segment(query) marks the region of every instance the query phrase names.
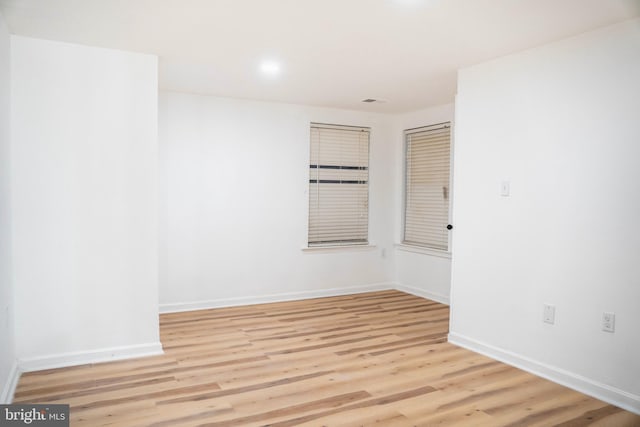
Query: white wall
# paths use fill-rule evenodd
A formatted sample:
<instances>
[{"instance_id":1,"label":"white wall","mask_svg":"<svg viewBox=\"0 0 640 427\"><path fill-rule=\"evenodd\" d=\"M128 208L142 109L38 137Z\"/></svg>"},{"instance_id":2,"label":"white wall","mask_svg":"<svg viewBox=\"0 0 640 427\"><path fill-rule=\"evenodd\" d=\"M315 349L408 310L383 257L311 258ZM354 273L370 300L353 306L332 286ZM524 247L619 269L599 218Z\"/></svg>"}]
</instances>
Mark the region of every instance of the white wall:
<instances>
[{"instance_id":1,"label":"white wall","mask_svg":"<svg viewBox=\"0 0 640 427\"><path fill-rule=\"evenodd\" d=\"M0 13L0 404L6 403L11 399L16 375L13 314L14 309L13 300L11 233L10 175L11 169L10 152L10 35L3 18Z\"/></svg>"},{"instance_id":2,"label":"white wall","mask_svg":"<svg viewBox=\"0 0 640 427\"><path fill-rule=\"evenodd\" d=\"M454 209L451 340L555 379L640 413L640 343L638 332L640 321L640 83L640 21L635 20L465 69L459 73L456 119ZM601 331L601 316L604 311L616 313L616 330L614 334ZM543 303L556 305L556 325L542 323ZM500 197L500 183L505 179L511 182L511 197Z\"/></svg>"},{"instance_id":3,"label":"white wall","mask_svg":"<svg viewBox=\"0 0 640 427\"><path fill-rule=\"evenodd\" d=\"M395 280L399 289L437 301L448 304L449 300L451 276L451 254L445 252L424 250L398 244L395 248ZM404 167L405 145L403 134L404 130L446 122L453 122L454 114L454 104L448 104L440 106L393 116L393 138L395 142L395 177L396 181L394 206L396 215L394 224L395 242L399 244L402 240L403 218Z\"/></svg>"},{"instance_id":4,"label":"white wall","mask_svg":"<svg viewBox=\"0 0 640 427\"><path fill-rule=\"evenodd\" d=\"M161 216L160 302L165 311L344 293L388 286L393 279L393 233L389 226L393 220L393 170L389 161L394 155L385 115L172 93L164 93L160 100ZM377 248L310 251L301 250L306 245L308 201L309 122L320 122L371 127L370 164L370 240Z\"/></svg>"},{"instance_id":5,"label":"white wall","mask_svg":"<svg viewBox=\"0 0 640 427\"><path fill-rule=\"evenodd\" d=\"M160 351L158 330L157 155L157 58L153 56L13 36L12 41L12 177L13 243L16 309L17 353L24 370L115 358Z\"/></svg>"}]
</instances>

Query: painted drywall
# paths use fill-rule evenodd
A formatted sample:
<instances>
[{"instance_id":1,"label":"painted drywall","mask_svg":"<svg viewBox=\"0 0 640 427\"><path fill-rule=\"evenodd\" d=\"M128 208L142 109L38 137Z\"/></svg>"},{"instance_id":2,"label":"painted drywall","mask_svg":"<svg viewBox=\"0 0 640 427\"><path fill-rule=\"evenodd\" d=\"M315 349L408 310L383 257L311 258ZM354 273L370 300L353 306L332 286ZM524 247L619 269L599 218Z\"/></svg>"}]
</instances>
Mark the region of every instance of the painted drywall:
<instances>
[{"instance_id":1,"label":"painted drywall","mask_svg":"<svg viewBox=\"0 0 640 427\"><path fill-rule=\"evenodd\" d=\"M405 145L403 134L404 130L446 122L453 122L454 114L454 104L447 104L441 106L393 116L393 135L395 143L395 156L396 186L394 206L396 214L394 225L396 248L395 246L395 280L399 289L440 302L448 304L450 299L451 265L450 253L438 253L438 251L426 251L401 245L403 231L403 208Z\"/></svg>"},{"instance_id":2,"label":"painted drywall","mask_svg":"<svg viewBox=\"0 0 640 427\"><path fill-rule=\"evenodd\" d=\"M182 94L169 92L160 95L161 216L160 301L164 311L326 295L386 287L393 279L393 237L390 225L394 216L393 195L394 172L389 162L394 156L386 115ZM316 122L371 127L370 154L370 219L369 236L374 248L306 251L308 199L309 122Z\"/></svg>"},{"instance_id":3,"label":"painted drywall","mask_svg":"<svg viewBox=\"0 0 640 427\"><path fill-rule=\"evenodd\" d=\"M13 312L12 252L11 251L11 207L10 196L11 192L10 181L11 164L10 155L10 35L1 13L0 15L0 393L0 403L7 403L11 398L15 372L15 346Z\"/></svg>"},{"instance_id":4,"label":"painted drywall","mask_svg":"<svg viewBox=\"0 0 640 427\"><path fill-rule=\"evenodd\" d=\"M456 227L453 242L451 339L523 366L640 412L640 341L637 334L640 323L640 169L637 164L640 157L640 21L635 20L460 70L456 106L456 124L453 221ZM601 331L602 312L616 313L615 334ZM556 306L555 325L543 324L544 303ZM501 182L510 181L510 197L500 197Z\"/></svg>"},{"instance_id":5,"label":"painted drywall","mask_svg":"<svg viewBox=\"0 0 640 427\"><path fill-rule=\"evenodd\" d=\"M14 257L16 346L22 369L34 369L48 366L122 357L130 353L143 354L159 350L157 277L158 273L157 60L154 56L13 36L11 53L12 97L12 171L13 253Z\"/></svg>"}]
</instances>

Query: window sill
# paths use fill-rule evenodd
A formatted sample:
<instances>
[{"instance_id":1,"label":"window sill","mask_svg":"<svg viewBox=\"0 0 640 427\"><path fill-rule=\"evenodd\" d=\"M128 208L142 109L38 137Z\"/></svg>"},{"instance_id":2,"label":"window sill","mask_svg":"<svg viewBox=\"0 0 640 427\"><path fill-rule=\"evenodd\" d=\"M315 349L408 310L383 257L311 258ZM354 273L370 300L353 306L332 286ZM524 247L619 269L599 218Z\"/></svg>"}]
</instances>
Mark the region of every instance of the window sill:
<instances>
[{"instance_id":1,"label":"window sill","mask_svg":"<svg viewBox=\"0 0 640 427\"><path fill-rule=\"evenodd\" d=\"M374 250L378 247L373 244L366 244L364 245L345 245L327 246L323 246L303 247L302 250L303 252L314 253L328 253L332 252L353 251L367 251Z\"/></svg>"},{"instance_id":2,"label":"window sill","mask_svg":"<svg viewBox=\"0 0 640 427\"><path fill-rule=\"evenodd\" d=\"M395 246L398 250L426 255L438 257L442 258L451 259L451 251L446 251L435 249L418 246L403 244L395 244Z\"/></svg>"}]
</instances>

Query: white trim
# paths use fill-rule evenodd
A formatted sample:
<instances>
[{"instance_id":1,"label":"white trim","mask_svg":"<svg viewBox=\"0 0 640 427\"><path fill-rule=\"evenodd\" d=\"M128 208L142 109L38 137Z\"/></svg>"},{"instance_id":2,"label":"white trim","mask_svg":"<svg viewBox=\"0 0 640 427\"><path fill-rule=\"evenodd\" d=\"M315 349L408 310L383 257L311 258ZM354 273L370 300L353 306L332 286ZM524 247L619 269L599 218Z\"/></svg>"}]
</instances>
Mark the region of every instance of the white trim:
<instances>
[{"instance_id":1,"label":"white trim","mask_svg":"<svg viewBox=\"0 0 640 427\"><path fill-rule=\"evenodd\" d=\"M429 291L417 288L410 286L400 284L396 284L394 289L410 294L427 299L444 304L450 305L450 300L449 296L438 294L433 293Z\"/></svg>"},{"instance_id":2,"label":"white trim","mask_svg":"<svg viewBox=\"0 0 640 427\"><path fill-rule=\"evenodd\" d=\"M415 253L438 257L449 259L451 259L451 252L447 251L430 248L412 245L405 244L403 243L395 244L395 246L398 250Z\"/></svg>"},{"instance_id":3,"label":"white trim","mask_svg":"<svg viewBox=\"0 0 640 427\"><path fill-rule=\"evenodd\" d=\"M404 130L404 136L409 135L425 131L434 130L448 129L452 128L450 120L445 122L437 123L435 124L417 127L412 128Z\"/></svg>"},{"instance_id":4,"label":"white trim","mask_svg":"<svg viewBox=\"0 0 640 427\"><path fill-rule=\"evenodd\" d=\"M22 372L26 372L80 365L97 363L151 356L160 355L164 354L161 343L158 342L144 344L109 348L87 351L58 354L18 360L19 367Z\"/></svg>"},{"instance_id":5,"label":"white trim","mask_svg":"<svg viewBox=\"0 0 640 427\"><path fill-rule=\"evenodd\" d=\"M448 342L484 355L557 383L634 413L640 415L640 396L629 393L619 389L582 376L511 352L464 336L451 331L448 335Z\"/></svg>"},{"instance_id":6,"label":"white trim","mask_svg":"<svg viewBox=\"0 0 640 427\"><path fill-rule=\"evenodd\" d=\"M348 251L367 251L376 249L378 247L374 244L364 244L360 245L354 244L348 245L321 246L316 246L308 247L306 246L302 248L302 252L317 253L329 252Z\"/></svg>"},{"instance_id":7,"label":"white trim","mask_svg":"<svg viewBox=\"0 0 640 427\"><path fill-rule=\"evenodd\" d=\"M346 125L331 124L315 122L310 122L310 128L325 129L339 130L356 131L362 131L371 132L371 127L358 126Z\"/></svg>"},{"instance_id":8,"label":"white trim","mask_svg":"<svg viewBox=\"0 0 640 427\"><path fill-rule=\"evenodd\" d=\"M12 403L15 392L21 373L16 360L14 362L9 373L9 375L0 395L0 404L10 404Z\"/></svg>"},{"instance_id":9,"label":"white trim","mask_svg":"<svg viewBox=\"0 0 640 427\"><path fill-rule=\"evenodd\" d=\"M257 304L279 302L346 295L395 289L393 282L375 284L318 290L275 294L258 296L226 298L213 300L178 303L160 304L159 309L160 313L168 313L199 310Z\"/></svg>"}]
</instances>

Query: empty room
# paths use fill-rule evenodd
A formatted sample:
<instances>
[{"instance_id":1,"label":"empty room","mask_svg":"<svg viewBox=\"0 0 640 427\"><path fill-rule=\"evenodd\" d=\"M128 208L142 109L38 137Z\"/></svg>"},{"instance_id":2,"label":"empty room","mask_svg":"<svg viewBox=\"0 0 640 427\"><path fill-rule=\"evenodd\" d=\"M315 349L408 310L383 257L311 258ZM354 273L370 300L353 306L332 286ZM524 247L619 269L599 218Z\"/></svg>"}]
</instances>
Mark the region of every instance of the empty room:
<instances>
[{"instance_id":1,"label":"empty room","mask_svg":"<svg viewBox=\"0 0 640 427\"><path fill-rule=\"evenodd\" d=\"M625 0L0 0L0 425L115 426L640 426L640 1Z\"/></svg>"}]
</instances>

